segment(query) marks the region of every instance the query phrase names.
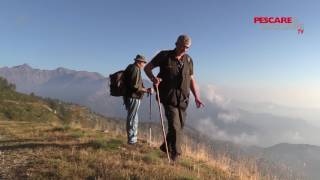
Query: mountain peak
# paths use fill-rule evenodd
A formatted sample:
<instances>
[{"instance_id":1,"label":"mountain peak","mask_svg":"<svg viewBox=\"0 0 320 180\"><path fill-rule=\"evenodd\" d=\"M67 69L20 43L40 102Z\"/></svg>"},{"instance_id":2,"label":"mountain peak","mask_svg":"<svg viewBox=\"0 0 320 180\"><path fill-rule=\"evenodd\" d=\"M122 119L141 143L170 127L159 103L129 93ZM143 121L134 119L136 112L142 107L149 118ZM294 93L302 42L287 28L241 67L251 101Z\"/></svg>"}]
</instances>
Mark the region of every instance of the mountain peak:
<instances>
[{"instance_id":1,"label":"mountain peak","mask_svg":"<svg viewBox=\"0 0 320 180\"><path fill-rule=\"evenodd\" d=\"M55 70L70 70L68 69L63 67L59 67Z\"/></svg>"},{"instance_id":2,"label":"mountain peak","mask_svg":"<svg viewBox=\"0 0 320 180\"><path fill-rule=\"evenodd\" d=\"M12 67L14 68L19 69L31 69L33 68L29 65L25 63L24 64L16 66Z\"/></svg>"},{"instance_id":3,"label":"mountain peak","mask_svg":"<svg viewBox=\"0 0 320 180\"><path fill-rule=\"evenodd\" d=\"M56 71L71 71L68 69L63 67L60 67L56 68Z\"/></svg>"}]
</instances>

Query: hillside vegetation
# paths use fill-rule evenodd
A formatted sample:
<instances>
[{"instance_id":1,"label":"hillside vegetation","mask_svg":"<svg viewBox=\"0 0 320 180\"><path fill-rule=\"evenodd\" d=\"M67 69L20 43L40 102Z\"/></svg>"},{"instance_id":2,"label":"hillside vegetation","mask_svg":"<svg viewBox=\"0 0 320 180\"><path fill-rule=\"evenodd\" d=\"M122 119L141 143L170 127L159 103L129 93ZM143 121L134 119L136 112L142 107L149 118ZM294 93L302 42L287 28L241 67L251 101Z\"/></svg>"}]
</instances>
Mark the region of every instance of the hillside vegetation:
<instances>
[{"instance_id":1,"label":"hillside vegetation","mask_svg":"<svg viewBox=\"0 0 320 180\"><path fill-rule=\"evenodd\" d=\"M15 86L0 77L0 179L229 179L262 179L253 163L250 167L247 162L238 163L225 156L217 156L213 158L206 150L205 146L193 142L187 141L184 146L184 156L176 163L169 165L165 155L157 148L162 138L154 135L149 141L149 127L153 129L153 134L158 134L156 125L141 124L139 132L139 145L132 146L127 144L123 121L115 120L98 115L83 107L73 104L64 103L57 100L45 99L31 95L20 94L14 91ZM189 144L197 144L196 147ZM266 174L263 178L267 179Z\"/></svg>"}]
</instances>

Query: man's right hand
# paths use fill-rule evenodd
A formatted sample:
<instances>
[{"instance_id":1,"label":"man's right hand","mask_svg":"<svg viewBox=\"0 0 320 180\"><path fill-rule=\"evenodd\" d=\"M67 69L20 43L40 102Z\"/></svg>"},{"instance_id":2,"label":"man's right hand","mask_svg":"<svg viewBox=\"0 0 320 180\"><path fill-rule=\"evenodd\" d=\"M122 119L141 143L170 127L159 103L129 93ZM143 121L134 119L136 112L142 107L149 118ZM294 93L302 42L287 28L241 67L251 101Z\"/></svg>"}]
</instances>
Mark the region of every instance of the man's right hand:
<instances>
[{"instance_id":1,"label":"man's right hand","mask_svg":"<svg viewBox=\"0 0 320 180\"><path fill-rule=\"evenodd\" d=\"M162 80L161 78L155 77L151 79L153 80L152 81L155 86L159 86L159 85Z\"/></svg>"},{"instance_id":2,"label":"man's right hand","mask_svg":"<svg viewBox=\"0 0 320 180\"><path fill-rule=\"evenodd\" d=\"M147 93L149 94L153 94L154 93L154 89L152 88L147 88Z\"/></svg>"}]
</instances>

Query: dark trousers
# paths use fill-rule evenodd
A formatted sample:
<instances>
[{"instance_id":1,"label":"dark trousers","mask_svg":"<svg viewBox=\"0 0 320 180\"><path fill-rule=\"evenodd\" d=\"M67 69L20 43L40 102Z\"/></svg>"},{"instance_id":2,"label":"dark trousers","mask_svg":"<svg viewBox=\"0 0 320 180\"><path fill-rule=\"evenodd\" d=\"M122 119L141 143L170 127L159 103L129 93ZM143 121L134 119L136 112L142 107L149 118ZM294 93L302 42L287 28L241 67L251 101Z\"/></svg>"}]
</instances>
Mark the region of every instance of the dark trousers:
<instances>
[{"instance_id":1,"label":"dark trousers","mask_svg":"<svg viewBox=\"0 0 320 180\"><path fill-rule=\"evenodd\" d=\"M183 132L183 128L186 116L186 111L185 109L183 110L173 106L168 105L164 105L165 113L168 123L167 141L168 145L169 152L173 155L179 155L182 153L181 148ZM165 144L161 145L164 146L164 145Z\"/></svg>"}]
</instances>

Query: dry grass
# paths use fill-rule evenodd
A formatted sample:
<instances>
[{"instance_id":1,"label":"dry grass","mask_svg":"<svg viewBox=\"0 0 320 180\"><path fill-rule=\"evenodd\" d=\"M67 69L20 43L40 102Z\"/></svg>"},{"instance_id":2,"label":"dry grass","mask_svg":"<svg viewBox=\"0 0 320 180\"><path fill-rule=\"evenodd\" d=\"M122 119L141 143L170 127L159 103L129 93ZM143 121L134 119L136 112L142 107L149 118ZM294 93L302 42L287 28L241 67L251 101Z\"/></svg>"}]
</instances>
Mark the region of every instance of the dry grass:
<instances>
[{"instance_id":1,"label":"dry grass","mask_svg":"<svg viewBox=\"0 0 320 180\"><path fill-rule=\"evenodd\" d=\"M220 168L210 166L209 164L204 163L195 168L193 166L194 162L199 161L188 157L183 159L175 165L168 165L165 155L159 151L157 147L149 147L147 142L141 139L139 145L135 146L126 145L126 140L122 133L104 133L100 131L73 126L61 125L56 123L52 124L46 124L27 122L0 121L1 136L0 143L0 179L4 178L11 179L237 179Z\"/></svg>"},{"instance_id":2,"label":"dry grass","mask_svg":"<svg viewBox=\"0 0 320 180\"><path fill-rule=\"evenodd\" d=\"M17 179L17 178L38 179L154 179L241 179L239 180L278 179L271 175L260 175L256 163L255 159L243 159L239 161L232 160L227 154L216 153L211 150L204 144L196 144L189 139L185 139L183 146L183 157L174 165L168 165L166 155L157 149L162 141L161 136L150 137L149 128L145 128L139 131L139 146L131 146L126 144L124 125L117 122L107 123L98 120L95 125L82 124L74 121L68 124L62 124L56 121L41 123L36 122L4 121L0 121L0 178Z\"/></svg>"},{"instance_id":3,"label":"dry grass","mask_svg":"<svg viewBox=\"0 0 320 180\"><path fill-rule=\"evenodd\" d=\"M211 149L208 149L208 146L205 144L196 143L191 139L187 136L185 136L184 143L182 147L182 150L184 158L180 161L181 165L196 173L196 177L201 179L205 178L201 176L206 171L212 171L212 169L218 169L224 172L226 177L230 179L234 178L242 180L275 180L279 179L270 172L265 175L261 174L258 169L256 159L250 158L243 158L240 160L234 160L226 153L219 153L215 152ZM140 133L142 138L148 140L149 145L152 147L158 147L162 144L163 140L160 136L153 137L148 128ZM211 167L211 170L207 169Z\"/></svg>"}]
</instances>

